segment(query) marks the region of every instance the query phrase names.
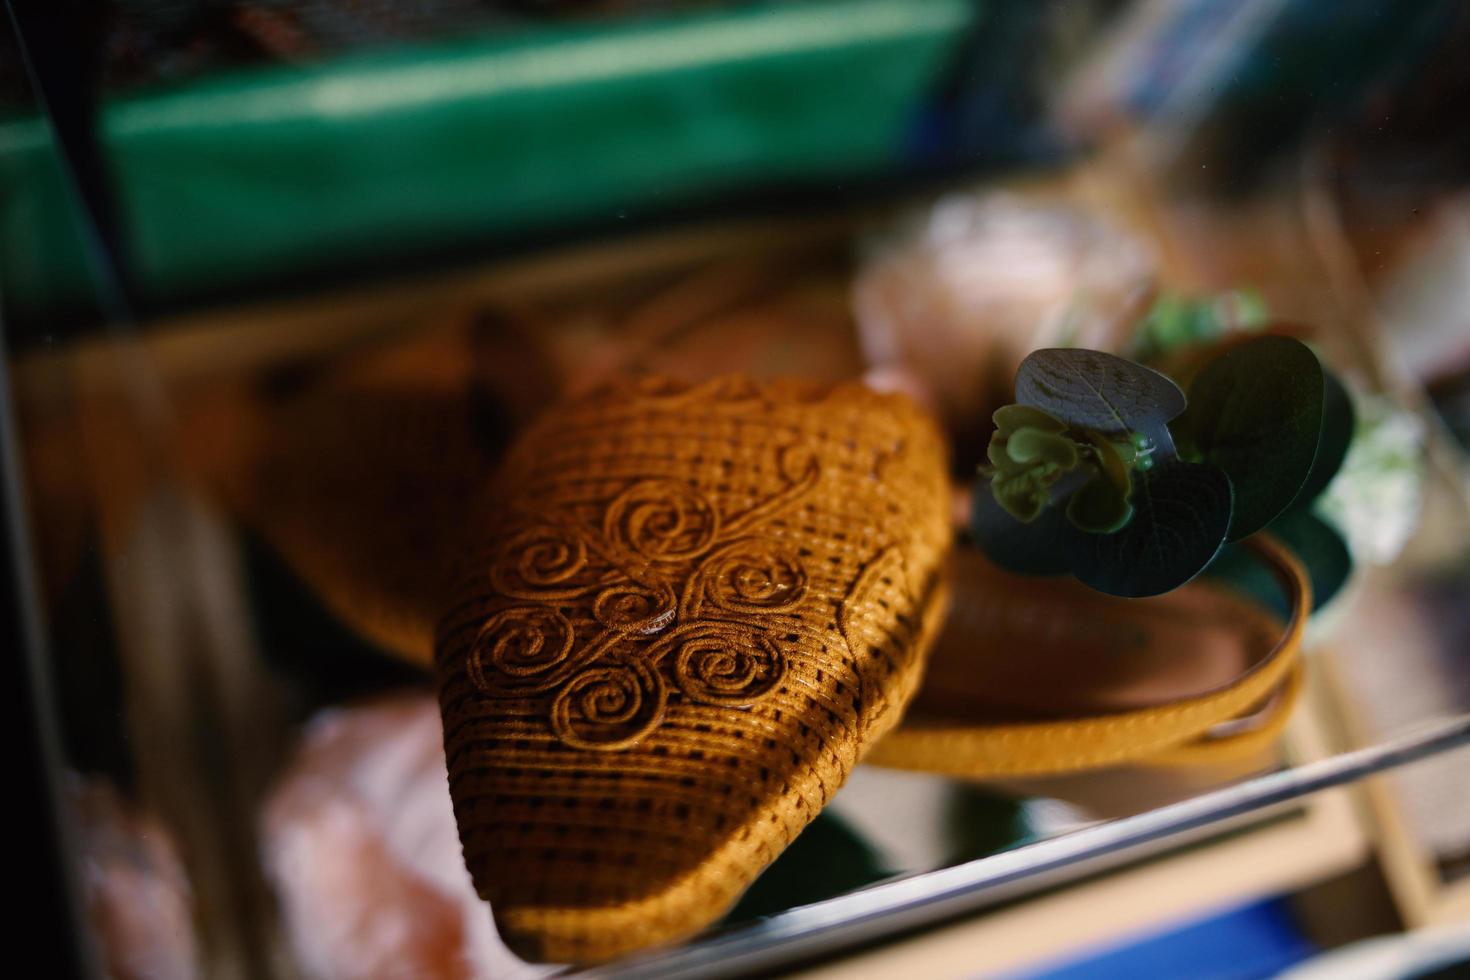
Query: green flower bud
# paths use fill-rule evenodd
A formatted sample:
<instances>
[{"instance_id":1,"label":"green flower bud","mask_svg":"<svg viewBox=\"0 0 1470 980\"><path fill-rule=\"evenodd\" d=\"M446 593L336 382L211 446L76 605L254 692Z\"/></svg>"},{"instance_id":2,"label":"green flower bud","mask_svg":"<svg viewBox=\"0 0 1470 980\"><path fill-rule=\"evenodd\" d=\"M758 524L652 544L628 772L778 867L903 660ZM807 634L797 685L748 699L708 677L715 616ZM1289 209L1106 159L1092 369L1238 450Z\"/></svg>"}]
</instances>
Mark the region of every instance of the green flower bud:
<instances>
[{"instance_id":1,"label":"green flower bud","mask_svg":"<svg viewBox=\"0 0 1470 980\"><path fill-rule=\"evenodd\" d=\"M1018 404L1011 404L1002 407L994 412L992 418L1002 438L1008 438L1015 432L1023 428L1032 428L1058 433L1065 431L1066 425L1043 410Z\"/></svg>"},{"instance_id":2,"label":"green flower bud","mask_svg":"<svg viewBox=\"0 0 1470 980\"><path fill-rule=\"evenodd\" d=\"M1077 465L1079 457L1075 444L1064 435L1032 427L1017 429L1008 439L1005 447L1007 455L1012 459L1022 463L1050 463L1066 471Z\"/></svg>"},{"instance_id":3,"label":"green flower bud","mask_svg":"<svg viewBox=\"0 0 1470 980\"><path fill-rule=\"evenodd\" d=\"M1038 517L1049 501L1047 487L1037 470L1030 470L1014 475L999 475L992 481L991 488L997 502L1012 516L1024 523L1029 523Z\"/></svg>"}]
</instances>

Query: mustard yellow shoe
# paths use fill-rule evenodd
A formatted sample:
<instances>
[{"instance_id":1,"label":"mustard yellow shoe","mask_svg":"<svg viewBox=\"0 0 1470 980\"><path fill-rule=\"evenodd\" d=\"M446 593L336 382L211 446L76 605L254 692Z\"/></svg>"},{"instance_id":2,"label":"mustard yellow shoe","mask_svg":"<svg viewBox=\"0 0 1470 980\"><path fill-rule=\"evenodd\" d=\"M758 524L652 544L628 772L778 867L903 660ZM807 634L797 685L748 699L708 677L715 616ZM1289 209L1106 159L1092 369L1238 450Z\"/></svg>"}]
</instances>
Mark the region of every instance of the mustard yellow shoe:
<instances>
[{"instance_id":1,"label":"mustard yellow shoe","mask_svg":"<svg viewBox=\"0 0 1470 980\"><path fill-rule=\"evenodd\" d=\"M451 789L468 868L508 944L528 959L586 963L687 936L719 918L829 800L872 744L895 723L918 683L924 652L942 617L944 560L951 538L945 452L938 428L906 400L854 385L759 384L735 376L692 387L656 379L622 384L551 411L518 440L497 479L490 528L464 527L464 571L437 635L437 661Z\"/></svg>"}]
</instances>

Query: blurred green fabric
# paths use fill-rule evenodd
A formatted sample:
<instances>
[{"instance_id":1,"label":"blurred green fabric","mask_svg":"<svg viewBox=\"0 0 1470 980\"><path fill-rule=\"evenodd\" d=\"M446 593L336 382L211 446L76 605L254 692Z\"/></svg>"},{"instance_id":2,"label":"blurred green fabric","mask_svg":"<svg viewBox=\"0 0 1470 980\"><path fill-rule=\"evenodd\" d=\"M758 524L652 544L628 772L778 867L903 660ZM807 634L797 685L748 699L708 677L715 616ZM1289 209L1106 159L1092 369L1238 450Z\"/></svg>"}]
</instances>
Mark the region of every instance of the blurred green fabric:
<instances>
[{"instance_id":1,"label":"blurred green fabric","mask_svg":"<svg viewBox=\"0 0 1470 980\"><path fill-rule=\"evenodd\" d=\"M101 141L115 181L131 261L144 302L165 304L388 258L504 241L561 228L598 225L706 201L742 188L790 186L887 172L900 162L918 114L979 14L973 0L825 0L751 5L598 24L565 24L347 56L324 64L215 76L177 88L116 98L101 110ZM0 122L0 278L11 313L33 316L74 307L89 292L79 240L44 123L32 117Z\"/></svg>"}]
</instances>

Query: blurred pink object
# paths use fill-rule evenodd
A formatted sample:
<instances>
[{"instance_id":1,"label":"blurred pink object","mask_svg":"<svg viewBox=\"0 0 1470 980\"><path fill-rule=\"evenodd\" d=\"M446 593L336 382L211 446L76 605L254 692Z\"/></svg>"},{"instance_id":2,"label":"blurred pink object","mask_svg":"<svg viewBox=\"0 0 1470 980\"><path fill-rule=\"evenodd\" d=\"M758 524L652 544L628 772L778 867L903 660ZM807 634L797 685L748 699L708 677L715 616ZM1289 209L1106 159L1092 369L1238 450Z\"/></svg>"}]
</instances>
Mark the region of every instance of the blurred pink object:
<instances>
[{"instance_id":1,"label":"blurred pink object","mask_svg":"<svg viewBox=\"0 0 1470 980\"><path fill-rule=\"evenodd\" d=\"M197 957L189 882L172 837L159 822L122 799L112 786L101 779L72 775L65 795L76 824L83 895L99 952L108 975L116 980L183 980L197 975Z\"/></svg>"},{"instance_id":2,"label":"blurred pink object","mask_svg":"<svg viewBox=\"0 0 1470 980\"><path fill-rule=\"evenodd\" d=\"M1016 366L1027 353L1041 347L1077 346L1108 350L1117 347L1151 295L1155 264L1143 243L1100 217L1062 202L1034 200L1017 194L1000 192L980 196L958 195L939 200L916 229L880 250L857 276L853 298L861 343L868 364L886 378L904 378L904 389L920 384L952 433L963 441L990 428L990 413L1008 400Z\"/></svg>"},{"instance_id":3,"label":"blurred pink object","mask_svg":"<svg viewBox=\"0 0 1470 980\"><path fill-rule=\"evenodd\" d=\"M449 795L438 706L432 695L416 693L321 713L308 725L300 751L266 805L262 832L265 867L277 890L286 936L305 974L337 980L380 978L514 978L544 976L551 968L525 964L507 950L496 935L488 906L475 894L465 870Z\"/></svg>"}]
</instances>

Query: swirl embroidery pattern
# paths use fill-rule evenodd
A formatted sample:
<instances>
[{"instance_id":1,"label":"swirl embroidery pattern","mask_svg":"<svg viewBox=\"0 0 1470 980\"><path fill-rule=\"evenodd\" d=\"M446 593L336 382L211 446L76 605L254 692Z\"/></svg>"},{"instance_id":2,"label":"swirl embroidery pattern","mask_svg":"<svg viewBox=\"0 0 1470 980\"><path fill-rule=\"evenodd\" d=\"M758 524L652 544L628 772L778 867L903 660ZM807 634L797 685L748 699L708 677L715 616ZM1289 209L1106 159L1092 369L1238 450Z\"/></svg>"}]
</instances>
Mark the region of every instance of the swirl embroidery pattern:
<instances>
[{"instance_id":1,"label":"swirl embroidery pattern","mask_svg":"<svg viewBox=\"0 0 1470 980\"><path fill-rule=\"evenodd\" d=\"M641 479L625 487L606 505L599 528L571 520L541 522L508 538L492 568L490 580L499 594L518 603L493 614L479 630L465 664L471 684L487 699L552 694L548 723L561 743L579 749L618 750L635 744L661 724L672 687L693 703L745 708L779 687L789 666L779 638L794 628L779 615L796 609L808 594L808 573L800 556L771 536L750 533L755 526L798 504L818 482L821 470L812 454L790 447L777 455L778 470L786 477L784 487L737 514L727 516L701 491L669 479ZM592 619L580 629L563 610L564 604L588 605Z\"/></svg>"},{"instance_id":2,"label":"swirl embroidery pattern","mask_svg":"<svg viewBox=\"0 0 1470 980\"><path fill-rule=\"evenodd\" d=\"M475 501L464 534L460 576L436 629L435 651L450 789L467 866L478 892L490 902L501 935L534 958L586 963L692 933L717 918L828 802L866 752L888 731L920 683L924 653L942 621L951 503L942 433L905 399L860 385L727 377L691 385L655 378L619 381L548 410L508 450L494 484Z\"/></svg>"}]
</instances>

